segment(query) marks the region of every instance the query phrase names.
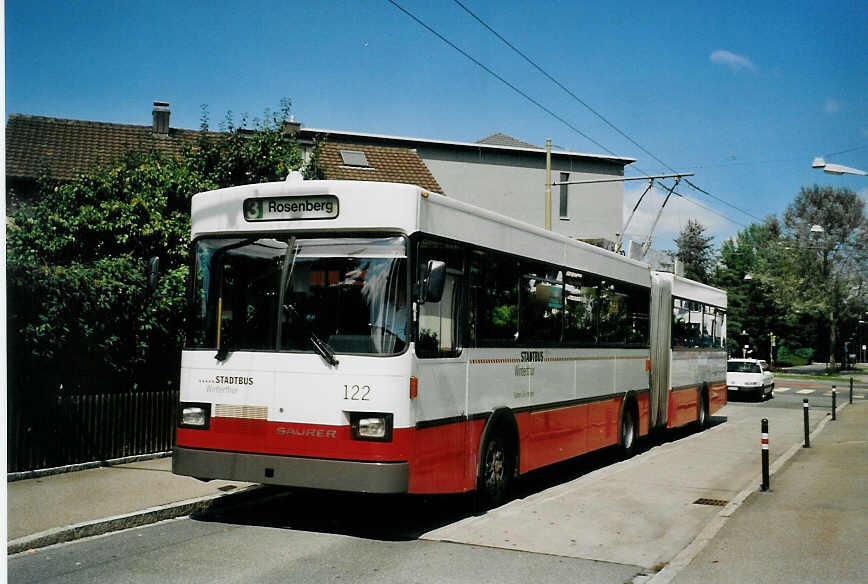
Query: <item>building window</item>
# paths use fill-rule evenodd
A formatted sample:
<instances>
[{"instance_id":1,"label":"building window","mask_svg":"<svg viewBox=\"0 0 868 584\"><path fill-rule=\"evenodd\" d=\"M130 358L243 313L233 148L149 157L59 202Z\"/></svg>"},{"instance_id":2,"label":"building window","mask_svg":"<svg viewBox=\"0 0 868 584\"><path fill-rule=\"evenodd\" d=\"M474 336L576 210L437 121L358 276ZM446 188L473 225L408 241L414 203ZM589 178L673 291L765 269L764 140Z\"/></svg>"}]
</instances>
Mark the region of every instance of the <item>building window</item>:
<instances>
[{"instance_id":1,"label":"building window","mask_svg":"<svg viewBox=\"0 0 868 584\"><path fill-rule=\"evenodd\" d=\"M559 219L569 219L568 210L568 184L560 184ZM564 183L569 181L569 173L560 173L560 182Z\"/></svg>"},{"instance_id":2,"label":"building window","mask_svg":"<svg viewBox=\"0 0 868 584\"><path fill-rule=\"evenodd\" d=\"M366 157L364 152L353 150L340 150L340 153L342 160L344 166L363 167L367 168L371 166Z\"/></svg>"}]
</instances>

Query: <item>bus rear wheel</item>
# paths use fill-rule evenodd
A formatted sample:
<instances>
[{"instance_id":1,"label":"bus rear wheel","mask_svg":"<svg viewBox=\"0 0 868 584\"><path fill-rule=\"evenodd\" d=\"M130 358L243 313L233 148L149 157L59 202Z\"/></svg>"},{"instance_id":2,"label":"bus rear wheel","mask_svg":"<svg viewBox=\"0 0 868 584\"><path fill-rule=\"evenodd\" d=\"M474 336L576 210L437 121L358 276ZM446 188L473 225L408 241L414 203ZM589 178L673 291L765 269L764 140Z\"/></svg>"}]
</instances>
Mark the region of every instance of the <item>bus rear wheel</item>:
<instances>
[{"instance_id":1,"label":"bus rear wheel","mask_svg":"<svg viewBox=\"0 0 868 584\"><path fill-rule=\"evenodd\" d=\"M513 464L509 446L504 433L498 430L487 438L480 452L481 456L481 462L477 484L477 507L479 511L484 511L498 506L504 503L507 499L513 471Z\"/></svg>"},{"instance_id":2,"label":"bus rear wheel","mask_svg":"<svg viewBox=\"0 0 868 584\"><path fill-rule=\"evenodd\" d=\"M636 452L638 436L638 427L633 409L629 405L623 409L619 430L619 447L623 458L631 458Z\"/></svg>"},{"instance_id":3,"label":"bus rear wheel","mask_svg":"<svg viewBox=\"0 0 868 584\"><path fill-rule=\"evenodd\" d=\"M707 394L703 391L700 391L699 397L697 417L697 425L700 430L704 430L710 427L710 420Z\"/></svg>"}]
</instances>

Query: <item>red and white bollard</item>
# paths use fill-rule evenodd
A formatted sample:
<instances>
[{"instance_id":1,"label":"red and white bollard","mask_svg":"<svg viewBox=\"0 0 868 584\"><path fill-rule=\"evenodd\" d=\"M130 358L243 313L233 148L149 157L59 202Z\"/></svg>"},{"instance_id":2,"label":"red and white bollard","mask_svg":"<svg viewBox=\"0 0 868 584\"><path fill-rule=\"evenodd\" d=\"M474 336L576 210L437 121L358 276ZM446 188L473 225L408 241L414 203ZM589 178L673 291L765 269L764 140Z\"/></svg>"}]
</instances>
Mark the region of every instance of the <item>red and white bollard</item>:
<instances>
[{"instance_id":1,"label":"red and white bollard","mask_svg":"<svg viewBox=\"0 0 868 584\"><path fill-rule=\"evenodd\" d=\"M769 450L768 419L763 418L761 421L761 440L762 480L761 491L769 491Z\"/></svg>"}]
</instances>

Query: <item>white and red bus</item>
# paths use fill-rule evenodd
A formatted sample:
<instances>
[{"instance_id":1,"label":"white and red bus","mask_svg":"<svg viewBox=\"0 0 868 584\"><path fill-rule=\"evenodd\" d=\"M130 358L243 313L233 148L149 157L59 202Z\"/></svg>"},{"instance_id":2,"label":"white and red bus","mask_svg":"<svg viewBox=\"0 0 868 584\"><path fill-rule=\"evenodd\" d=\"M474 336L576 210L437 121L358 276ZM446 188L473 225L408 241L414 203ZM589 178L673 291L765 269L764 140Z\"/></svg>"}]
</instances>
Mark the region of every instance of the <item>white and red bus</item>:
<instances>
[{"instance_id":1,"label":"white and red bus","mask_svg":"<svg viewBox=\"0 0 868 584\"><path fill-rule=\"evenodd\" d=\"M692 422L707 425L710 415L725 404L725 292L672 275L654 272L646 264L411 185L354 181L304 181L295 177L284 182L249 185L202 193L192 197L191 321L182 357L180 418L172 471L202 479L222 479L359 492L431 494L476 491L492 505L501 501L513 477L597 449L617 445L629 456L643 434Z\"/></svg>"}]
</instances>

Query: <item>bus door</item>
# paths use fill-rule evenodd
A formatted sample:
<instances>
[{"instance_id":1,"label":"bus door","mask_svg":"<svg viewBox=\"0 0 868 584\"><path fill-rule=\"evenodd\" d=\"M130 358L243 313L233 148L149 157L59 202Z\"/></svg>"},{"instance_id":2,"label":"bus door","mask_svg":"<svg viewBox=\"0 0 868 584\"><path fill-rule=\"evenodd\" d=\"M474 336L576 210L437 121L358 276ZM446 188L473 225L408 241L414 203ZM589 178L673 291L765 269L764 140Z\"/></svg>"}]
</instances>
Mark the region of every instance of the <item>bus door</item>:
<instances>
[{"instance_id":1,"label":"bus door","mask_svg":"<svg viewBox=\"0 0 868 584\"><path fill-rule=\"evenodd\" d=\"M415 351L416 355L414 373L417 379L417 395L411 402L416 421L416 456L411 478L410 492L438 492L467 490L469 477L466 463L467 427L467 357L462 351L460 337L465 271L465 251L457 245L423 239L416 246L416 274L417 290L421 290L429 260L446 262L446 275L442 297L437 301L420 302L417 293Z\"/></svg>"}]
</instances>

